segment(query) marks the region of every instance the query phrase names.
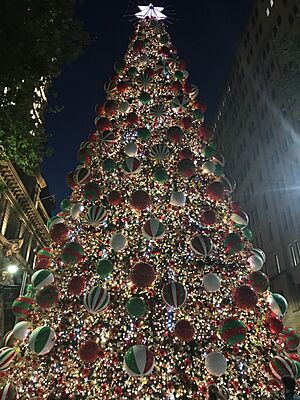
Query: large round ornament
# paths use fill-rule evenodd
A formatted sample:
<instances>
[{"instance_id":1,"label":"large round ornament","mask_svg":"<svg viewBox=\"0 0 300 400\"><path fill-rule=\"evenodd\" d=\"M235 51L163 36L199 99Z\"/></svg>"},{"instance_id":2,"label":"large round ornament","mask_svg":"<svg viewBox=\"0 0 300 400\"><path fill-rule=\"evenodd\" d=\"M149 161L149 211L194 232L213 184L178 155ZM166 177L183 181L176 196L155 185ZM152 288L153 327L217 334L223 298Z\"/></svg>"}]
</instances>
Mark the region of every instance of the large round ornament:
<instances>
[{"instance_id":1,"label":"large round ornament","mask_svg":"<svg viewBox=\"0 0 300 400\"><path fill-rule=\"evenodd\" d=\"M233 346L244 341L247 331L245 324L241 321L236 318L232 317L230 317L223 320L220 325L219 330L221 338L230 346Z\"/></svg>"},{"instance_id":2,"label":"large round ornament","mask_svg":"<svg viewBox=\"0 0 300 400\"><path fill-rule=\"evenodd\" d=\"M235 254L240 251L243 250L244 246L242 241L239 235L233 232L232 232L225 237L224 241L224 245L225 249L228 254Z\"/></svg>"},{"instance_id":3,"label":"large round ornament","mask_svg":"<svg viewBox=\"0 0 300 400\"><path fill-rule=\"evenodd\" d=\"M85 343L80 346L79 352L79 356L82 361L88 363L94 363L97 359L101 350L99 346L95 341L91 340L87 340Z\"/></svg>"},{"instance_id":4,"label":"large round ornament","mask_svg":"<svg viewBox=\"0 0 300 400\"><path fill-rule=\"evenodd\" d=\"M146 105L151 101L151 95L149 93L145 92L141 92L139 98L139 102L140 100L141 104Z\"/></svg>"},{"instance_id":5,"label":"large round ornament","mask_svg":"<svg viewBox=\"0 0 300 400\"><path fill-rule=\"evenodd\" d=\"M95 124L98 132L103 133L101 132L107 131L111 129L111 123L109 119L105 117L97 117L95 120Z\"/></svg>"},{"instance_id":6,"label":"large round ornament","mask_svg":"<svg viewBox=\"0 0 300 400\"><path fill-rule=\"evenodd\" d=\"M160 166L156 168L155 169L153 174L154 180L162 184L168 181L169 180L169 176L166 170Z\"/></svg>"},{"instance_id":7,"label":"large round ornament","mask_svg":"<svg viewBox=\"0 0 300 400\"><path fill-rule=\"evenodd\" d=\"M115 206L121 204L122 202L123 201L121 192L116 190L112 190L108 195L108 203Z\"/></svg>"},{"instance_id":8,"label":"large round ornament","mask_svg":"<svg viewBox=\"0 0 300 400\"><path fill-rule=\"evenodd\" d=\"M40 289L45 286L50 285L54 282L54 276L51 272L51 271L44 269L42 269L37 271L32 275L31 279L31 283L34 289L36 290Z\"/></svg>"},{"instance_id":9,"label":"large round ornament","mask_svg":"<svg viewBox=\"0 0 300 400\"><path fill-rule=\"evenodd\" d=\"M296 331L290 328L286 327L283 328L282 334L284 338L284 347L287 352L291 352L296 351L300 343L300 339Z\"/></svg>"},{"instance_id":10,"label":"large round ornament","mask_svg":"<svg viewBox=\"0 0 300 400\"><path fill-rule=\"evenodd\" d=\"M181 340L187 342L189 342L193 340L195 333L195 329L191 323L191 322L187 320L182 319L178 321L177 322L175 326L175 335Z\"/></svg>"},{"instance_id":11,"label":"large round ornament","mask_svg":"<svg viewBox=\"0 0 300 400\"><path fill-rule=\"evenodd\" d=\"M145 127L141 128L139 128L138 131L138 139L142 141L144 141L148 139L149 139L150 135L151 135L149 129Z\"/></svg>"},{"instance_id":12,"label":"large round ornament","mask_svg":"<svg viewBox=\"0 0 300 400\"><path fill-rule=\"evenodd\" d=\"M141 316L145 313L146 309L146 304L143 298L139 297L131 297L126 304L126 308L128 312L128 313L131 317L135 317L137 318Z\"/></svg>"},{"instance_id":13,"label":"large round ornament","mask_svg":"<svg viewBox=\"0 0 300 400\"><path fill-rule=\"evenodd\" d=\"M230 218L234 223L237 228L239 228L243 229L247 226L249 222L249 218L247 214L243 211L241 210L237 210L232 213Z\"/></svg>"},{"instance_id":14,"label":"large round ornament","mask_svg":"<svg viewBox=\"0 0 300 400\"><path fill-rule=\"evenodd\" d=\"M32 298L25 296L19 296L12 304L12 311L14 315L18 318L25 318L30 314L34 300Z\"/></svg>"},{"instance_id":15,"label":"large round ornament","mask_svg":"<svg viewBox=\"0 0 300 400\"><path fill-rule=\"evenodd\" d=\"M168 127L167 133L167 137L171 142L176 143L177 143L182 140L182 139L184 135L182 129L178 126L173 126L169 128Z\"/></svg>"},{"instance_id":16,"label":"large round ornament","mask_svg":"<svg viewBox=\"0 0 300 400\"><path fill-rule=\"evenodd\" d=\"M88 292L86 292L84 296L83 301L84 306L89 313L93 314L95 313L104 311L107 307L110 301L110 295L106 289L101 287L96 286L91 288Z\"/></svg>"},{"instance_id":17,"label":"large round ornament","mask_svg":"<svg viewBox=\"0 0 300 400\"><path fill-rule=\"evenodd\" d=\"M6 383L6 385L0 389L0 400L16 400L18 397L17 391L15 387L10 383Z\"/></svg>"},{"instance_id":18,"label":"large round ornament","mask_svg":"<svg viewBox=\"0 0 300 400\"><path fill-rule=\"evenodd\" d=\"M83 194L85 199L91 201L95 201L99 198L101 194L101 190L97 182L88 182L84 187L84 189Z\"/></svg>"},{"instance_id":19,"label":"large round ornament","mask_svg":"<svg viewBox=\"0 0 300 400\"><path fill-rule=\"evenodd\" d=\"M158 161L162 161L170 157L170 151L168 147L164 144L157 144L153 146L152 147L150 151L150 157Z\"/></svg>"},{"instance_id":20,"label":"large round ornament","mask_svg":"<svg viewBox=\"0 0 300 400\"><path fill-rule=\"evenodd\" d=\"M70 208L70 214L74 219L78 219L83 211L84 211L84 207L82 203L74 203Z\"/></svg>"},{"instance_id":21,"label":"large round ornament","mask_svg":"<svg viewBox=\"0 0 300 400\"><path fill-rule=\"evenodd\" d=\"M64 263L69 264L73 264L79 262L82 258L84 254L84 253L83 249L79 243L75 242L68 242L64 247L61 254L61 257Z\"/></svg>"},{"instance_id":22,"label":"large round ornament","mask_svg":"<svg viewBox=\"0 0 300 400\"><path fill-rule=\"evenodd\" d=\"M121 101L119 105L119 109L120 113L125 114L129 113L129 112L131 108L131 107L130 103L126 101Z\"/></svg>"},{"instance_id":23,"label":"large round ornament","mask_svg":"<svg viewBox=\"0 0 300 400\"><path fill-rule=\"evenodd\" d=\"M110 245L114 251L120 251L124 249L127 245L127 239L123 234L117 233L116 234L112 236L110 241Z\"/></svg>"},{"instance_id":24,"label":"large round ornament","mask_svg":"<svg viewBox=\"0 0 300 400\"><path fill-rule=\"evenodd\" d=\"M233 295L233 300L237 307L241 309L248 310L249 310L255 307L258 299L257 295L254 291L251 286L247 285L241 285L236 288L233 292L232 297Z\"/></svg>"},{"instance_id":25,"label":"large round ornament","mask_svg":"<svg viewBox=\"0 0 300 400\"><path fill-rule=\"evenodd\" d=\"M153 219L149 219L143 226L142 232L145 237L150 240L155 240L159 239L163 237L165 232L165 227L159 220L151 218Z\"/></svg>"},{"instance_id":26,"label":"large round ornament","mask_svg":"<svg viewBox=\"0 0 300 400\"><path fill-rule=\"evenodd\" d=\"M176 97L171 101L171 107L174 112L180 114L178 113L182 113L187 110L189 99L184 96L180 95Z\"/></svg>"},{"instance_id":27,"label":"large round ornament","mask_svg":"<svg viewBox=\"0 0 300 400\"><path fill-rule=\"evenodd\" d=\"M266 260L266 257L264 252L260 249L253 248L251 251L251 255L249 256L247 260L249 264L252 271L259 271L263 266Z\"/></svg>"},{"instance_id":28,"label":"large round ornament","mask_svg":"<svg viewBox=\"0 0 300 400\"><path fill-rule=\"evenodd\" d=\"M64 223L64 219L60 214L56 215L50 218L47 222L47 226L50 231L51 229L55 224Z\"/></svg>"},{"instance_id":29,"label":"large round ornament","mask_svg":"<svg viewBox=\"0 0 300 400\"><path fill-rule=\"evenodd\" d=\"M182 284L178 282L174 281L167 283L164 287L162 291L162 298L166 305L174 309L177 309L181 307L185 304L187 297L187 292L186 287Z\"/></svg>"},{"instance_id":30,"label":"large round ornament","mask_svg":"<svg viewBox=\"0 0 300 400\"><path fill-rule=\"evenodd\" d=\"M133 192L130 199L130 203L132 207L136 210L141 211L145 210L150 207L151 202L150 197L148 193L142 190L138 190L138 191Z\"/></svg>"},{"instance_id":31,"label":"large round ornament","mask_svg":"<svg viewBox=\"0 0 300 400\"><path fill-rule=\"evenodd\" d=\"M21 340L23 340L29 335L30 329L31 324L29 322L25 321L20 321L14 326L13 331L13 335L16 339Z\"/></svg>"},{"instance_id":32,"label":"large round ornament","mask_svg":"<svg viewBox=\"0 0 300 400\"><path fill-rule=\"evenodd\" d=\"M116 113L118 106L116 101L114 100L107 100L104 105L104 111L107 116L112 116Z\"/></svg>"},{"instance_id":33,"label":"large round ornament","mask_svg":"<svg viewBox=\"0 0 300 400\"><path fill-rule=\"evenodd\" d=\"M127 144L126 145L124 149L125 154L129 157L135 157L137 153L137 149L138 149L136 144L134 142L130 142Z\"/></svg>"},{"instance_id":34,"label":"large round ornament","mask_svg":"<svg viewBox=\"0 0 300 400\"><path fill-rule=\"evenodd\" d=\"M153 353L148 350L146 346L142 345L135 345L129 349L124 358L124 364L126 372L131 376L145 376L150 375L154 367L154 358Z\"/></svg>"},{"instance_id":35,"label":"large round ornament","mask_svg":"<svg viewBox=\"0 0 300 400\"><path fill-rule=\"evenodd\" d=\"M221 376L226 372L227 366L227 361L223 354L220 352L216 351L212 351L212 352L208 354L205 361L205 365L207 370L211 375L216 376Z\"/></svg>"},{"instance_id":36,"label":"large round ornament","mask_svg":"<svg viewBox=\"0 0 300 400\"><path fill-rule=\"evenodd\" d=\"M104 171L111 173L112 173L116 170L118 166L116 161L114 159L110 158L105 158L107 159L103 160L102 164Z\"/></svg>"},{"instance_id":37,"label":"large round ornament","mask_svg":"<svg viewBox=\"0 0 300 400\"><path fill-rule=\"evenodd\" d=\"M70 279L67 286L68 292L69 292L74 295L77 296L81 295L84 290L86 286L86 281L84 277L79 275L75 275L70 278Z\"/></svg>"},{"instance_id":38,"label":"large round ornament","mask_svg":"<svg viewBox=\"0 0 300 400\"><path fill-rule=\"evenodd\" d=\"M173 206L180 207L181 207L185 206L186 202L186 195L182 192L173 192L171 195L170 202Z\"/></svg>"},{"instance_id":39,"label":"large round ornament","mask_svg":"<svg viewBox=\"0 0 300 400\"><path fill-rule=\"evenodd\" d=\"M275 356L269 363L269 367L271 372L275 379L281 381L282 377L285 376L290 376L294 378L296 378L297 374L297 368L293 360L290 359L282 356Z\"/></svg>"},{"instance_id":40,"label":"large round ornament","mask_svg":"<svg viewBox=\"0 0 300 400\"><path fill-rule=\"evenodd\" d=\"M89 208L86 215L86 219L89 224L93 226L98 226L104 224L107 219L107 213L105 209L102 206L98 205L94 205Z\"/></svg>"},{"instance_id":41,"label":"large round ornament","mask_svg":"<svg viewBox=\"0 0 300 400\"><path fill-rule=\"evenodd\" d=\"M17 354L13 348L9 347L2 347L0 350L0 371L4 371L10 368L11 365L13 361Z\"/></svg>"},{"instance_id":42,"label":"large round ornament","mask_svg":"<svg viewBox=\"0 0 300 400\"><path fill-rule=\"evenodd\" d=\"M137 262L133 267L130 273L130 278L133 284L137 287L142 289L151 286L154 281L156 277L155 271L152 265L142 262Z\"/></svg>"},{"instance_id":43,"label":"large round ornament","mask_svg":"<svg viewBox=\"0 0 300 400\"><path fill-rule=\"evenodd\" d=\"M53 225L50 231L50 237L53 242L60 243L64 242L68 240L70 236L70 230L68 226L63 223L60 223Z\"/></svg>"},{"instance_id":44,"label":"large round ornament","mask_svg":"<svg viewBox=\"0 0 300 400\"><path fill-rule=\"evenodd\" d=\"M111 275L113 270L113 265L112 261L106 258L104 258L97 262L96 267L97 274L100 275L101 278L105 278Z\"/></svg>"},{"instance_id":45,"label":"large round ornament","mask_svg":"<svg viewBox=\"0 0 300 400\"><path fill-rule=\"evenodd\" d=\"M215 201L219 200L223 200L225 197L225 193L224 186L221 182L217 181L215 181L208 185L206 190L207 194L210 199Z\"/></svg>"},{"instance_id":46,"label":"large round ornament","mask_svg":"<svg viewBox=\"0 0 300 400\"><path fill-rule=\"evenodd\" d=\"M11 330L4 335L2 343L4 347L13 347L16 343L16 339L13 334L13 331Z\"/></svg>"},{"instance_id":47,"label":"large round ornament","mask_svg":"<svg viewBox=\"0 0 300 400\"><path fill-rule=\"evenodd\" d=\"M216 164L214 162L210 161L207 161L203 163L202 167L202 171L207 174L214 174L215 172Z\"/></svg>"},{"instance_id":48,"label":"large round ornament","mask_svg":"<svg viewBox=\"0 0 300 400\"><path fill-rule=\"evenodd\" d=\"M50 352L54 346L56 339L56 335L53 329L46 325L34 329L29 338L29 349L34 353L37 355L44 355Z\"/></svg>"},{"instance_id":49,"label":"large round ornament","mask_svg":"<svg viewBox=\"0 0 300 400\"><path fill-rule=\"evenodd\" d=\"M53 285L48 285L39 290L36 295L36 302L42 309L46 309L50 308L58 303L59 299L59 292L57 288Z\"/></svg>"},{"instance_id":50,"label":"large round ornament","mask_svg":"<svg viewBox=\"0 0 300 400\"><path fill-rule=\"evenodd\" d=\"M271 311L276 315L280 317L283 317L286 313L288 308L288 304L286 299L281 295L276 293L273 293L268 296L268 301Z\"/></svg>"},{"instance_id":51,"label":"large round ornament","mask_svg":"<svg viewBox=\"0 0 300 400\"><path fill-rule=\"evenodd\" d=\"M213 244L210 238L206 235L202 234L203 235L198 235L193 238L190 243L192 249L195 254L198 255L206 257L210 254L213 248Z\"/></svg>"},{"instance_id":52,"label":"large round ornament","mask_svg":"<svg viewBox=\"0 0 300 400\"><path fill-rule=\"evenodd\" d=\"M202 224L205 225L211 225L215 224L216 220L216 216L214 211L209 209L202 211L202 213L200 219Z\"/></svg>"},{"instance_id":53,"label":"large round ornament","mask_svg":"<svg viewBox=\"0 0 300 400\"><path fill-rule=\"evenodd\" d=\"M280 334L283 330L284 326L282 320L275 316L271 315L266 318L265 323L267 327L272 334L276 335Z\"/></svg>"},{"instance_id":54,"label":"large round ornament","mask_svg":"<svg viewBox=\"0 0 300 400\"><path fill-rule=\"evenodd\" d=\"M68 211L71 205L71 202L69 198L66 198L62 200L60 204L60 207L62 211Z\"/></svg>"},{"instance_id":55,"label":"large round ornament","mask_svg":"<svg viewBox=\"0 0 300 400\"><path fill-rule=\"evenodd\" d=\"M108 147L112 145L117 141L117 137L116 136L113 132L109 130L105 130L99 134L99 139L100 143L101 143L106 147Z\"/></svg>"},{"instance_id":56,"label":"large round ornament","mask_svg":"<svg viewBox=\"0 0 300 400\"><path fill-rule=\"evenodd\" d=\"M73 176L73 178L76 184L78 185L82 185L87 183L90 179L91 174L89 170L86 168L82 166L80 166L74 171Z\"/></svg>"},{"instance_id":57,"label":"large round ornament","mask_svg":"<svg viewBox=\"0 0 300 400\"><path fill-rule=\"evenodd\" d=\"M195 173L196 169L193 161L189 159L181 159L177 164L177 170L179 175L184 178L191 178Z\"/></svg>"},{"instance_id":58,"label":"large round ornament","mask_svg":"<svg viewBox=\"0 0 300 400\"><path fill-rule=\"evenodd\" d=\"M265 274L260 271L249 273L248 280L250 284L257 293L262 293L268 290L269 286L269 279Z\"/></svg>"},{"instance_id":59,"label":"large round ornament","mask_svg":"<svg viewBox=\"0 0 300 400\"><path fill-rule=\"evenodd\" d=\"M185 159L193 160L194 156L193 152L189 149L191 148L186 147L184 148L183 149L179 151L178 156L180 160Z\"/></svg>"},{"instance_id":60,"label":"large round ornament","mask_svg":"<svg viewBox=\"0 0 300 400\"><path fill-rule=\"evenodd\" d=\"M207 274L203 276L203 281L202 279L203 285L204 287L207 292L212 293L219 291L219 290L221 286L221 281L218 275L214 273L207 273Z\"/></svg>"},{"instance_id":61,"label":"large round ornament","mask_svg":"<svg viewBox=\"0 0 300 400\"><path fill-rule=\"evenodd\" d=\"M129 157L127 158L126 158L122 165L122 169L125 174L138 174L141 170L141 161L134 157Z\"/></svg>"}]
</instances>

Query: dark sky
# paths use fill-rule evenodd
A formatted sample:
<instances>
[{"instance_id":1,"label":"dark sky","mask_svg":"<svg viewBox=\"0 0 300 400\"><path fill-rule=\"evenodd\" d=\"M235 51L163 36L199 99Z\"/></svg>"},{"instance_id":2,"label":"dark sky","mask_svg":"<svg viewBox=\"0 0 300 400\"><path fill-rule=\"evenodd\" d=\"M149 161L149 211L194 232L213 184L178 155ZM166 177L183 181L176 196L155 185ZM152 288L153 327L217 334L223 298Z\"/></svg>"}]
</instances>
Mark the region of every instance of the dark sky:
<instances>
[{"instance_id":1,"label":"dark sky","mask_svg":"<svg viewBox=\"0 0 300 400\"><path fill-rule=\"evenodd\" d=\"M133 23L123 16L127 10L128 0L86 0L82 6L78 7L77 14L84 24L85 28L91 35L91 42L81 57L69 65L64 67L61 75L54 81L52 90L59 94L54 100L50 95L50 105L64 106L60 113L46 115L46 129L52 136L48 144L53 148L53 156L45 161L42 168L51 193L56 195L57 207L64 197L68 196L70 192L65 183L65 175L78 165L77 152L79 145L94 129L94 105L104 102L105 96L103 85L113 73L113 63L124 55L128 45L130 35L133 29ZM171 10L176 12L176 18L168 28L179 54L187 63L187 68L190 74L190 82L197 85L200 90L200 96L208 105L206 116L207 121L213 118L230 64L254 0L170 0L165 2ZM133 4L146 4L142 1L134 0ZM151 0L156 5L162 5L162 2Z\"/></svg>"}]
</instances>

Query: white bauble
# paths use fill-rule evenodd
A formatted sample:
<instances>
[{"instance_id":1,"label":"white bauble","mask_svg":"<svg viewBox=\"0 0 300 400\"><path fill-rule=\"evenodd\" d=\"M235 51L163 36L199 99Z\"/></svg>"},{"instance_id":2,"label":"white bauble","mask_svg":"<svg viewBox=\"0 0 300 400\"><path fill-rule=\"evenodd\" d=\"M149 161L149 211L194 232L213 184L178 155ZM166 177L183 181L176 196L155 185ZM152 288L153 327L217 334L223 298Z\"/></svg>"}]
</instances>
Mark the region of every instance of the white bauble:
<instances>
[{"instance_id":1,"label":"white bauble","mask_svg":"<svg viewBox=\"0 0 300 400\"><path fill-rule=\"evenodd\" d=\"M220 289L221 283L221 281L218 275L213 273L209 273L203 276L203 285L206 291L210 293L216 292Z\"/></svg>"},{"instance_id":2,"label":"white bauble","mask_svg":"<svg viewBox=\"0 0 300 400\"><path fill-rule=\"evenodd\" d=\"M173 192L171 196L171 197L170 201L172 205L177 206L184 206L186 202L186 197L184 193L182 192Z\"/></svg>"},{"instance_id":3,"label":"white bauble","mask_svg":"<svg viewBox=\"0 0 300 400\"><path fill-rule=\"evenodd\" d=\"M130 104L126 101L124 101L120 103L119 106L119 110L120 112L126 114L124 113L128 113L130 109Z\"/></svg>"},{"instance_id":4,"label":"white bauble","mask_svg":"<svg viewBox=\"0 0 300 400\"><path fill-rule=\"evenodd\" d=\"M250 266L251 270L255 272L261 270L263 266L264 263L263 263L262 259L255 255L251 255L247 260Z\"/></svg>"},{"instance_id":5,"label":"white bauble","mask_svg":"<svg viewBox=\"0 0 300 400\"><path fill-rule=\"evenodd\" d=\"M126 247L127 243L127 238L122 234L116 234L111 238L110 243L111 247L116 251L120 251L124 249Z\"/></svg>"},{"instance_id":6,"label":"white bauble","mask_svg":"<svg viewBox=\"0 0 300 400\"><path fill-rule=\"evenodd\" d=\"M204 173L208 173L213 174L215 172L215 168L216 166L214 162L210 161L207 161L203 163L202 168L202 169Z\"/></svg>"},{"instance_id":7,"label":"white bauble","mask_svg":"<svg viewBox=\"0 0 300 400\"><path fill-rule=\"evenodd\" d=\"M134 157L136 155L137 151L137 145L133 142L131 142L127 144L124 149L125 154L130 157Z\"/></svg>"},{"instance_id":8,"label":"white bauble","mask_svg":"<svg viewBox=\"0 0 300 400\"><path fill-rule=\"evenodd\" d=\"M206 368L211 375L216 376L222 376L225 372L227 368L227 361L223 354L222 353L217 351L212 351L214 352L209 353L207 357L206 356L205 364Z\"/></svg>"},{"instance_id":9,"label":"white bauble","mask_svg":"<svg viewBox=\"0 0 300 400\"><path fill-rule=\"evenodd\" d=\"M70 214L73 218L77 219L79 218L81 213L83 212L84 208L83 204L81 203L76 203L72 205L70 209Z\"/></svg>"},{"instance_id":10,"label":"white bauble","mask_svg":"<svg viewBox=\"0 0 300 400\"><path fill-rule=\"evenodd\" d=\"M182 70L182 73L185 79L188 79L189 77L189 72L186 70Z\"/></svg>"},{"instance_id":11,"label":"white bauble","mask_svg":"<svg viewBox=\"0 0 300 400\"><path fill-rule=\"evenodd\" d=\"M12 332L14 337L19 340L24 340L29 335L30 329L30 322L24 321L20 321L22 322L18 322L14 327Z\"/></svg>"}]
</instances>

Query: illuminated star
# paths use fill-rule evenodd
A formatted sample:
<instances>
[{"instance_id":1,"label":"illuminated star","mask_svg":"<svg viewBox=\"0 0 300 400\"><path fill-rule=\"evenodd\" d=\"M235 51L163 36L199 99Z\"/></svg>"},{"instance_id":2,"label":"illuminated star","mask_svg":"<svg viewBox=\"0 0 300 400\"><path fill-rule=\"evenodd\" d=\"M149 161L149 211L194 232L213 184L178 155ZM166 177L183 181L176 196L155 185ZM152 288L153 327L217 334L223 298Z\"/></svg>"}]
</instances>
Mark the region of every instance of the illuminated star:
<instances>
[{"instance_id":1,"label":"illuminated star","mask_svg":"<svg viewBox=\"0 0 300 400\"><path fill-rule=\"evenodd\" d=\"M141 11L135 14L136 17L141 19L150 18L158 20L162 20L167 18L168 17L161 12L164 10L164 7L154 7L152 3L151 3L147 6L138 6L140 10Z\"/></svg>"}]
</instances>

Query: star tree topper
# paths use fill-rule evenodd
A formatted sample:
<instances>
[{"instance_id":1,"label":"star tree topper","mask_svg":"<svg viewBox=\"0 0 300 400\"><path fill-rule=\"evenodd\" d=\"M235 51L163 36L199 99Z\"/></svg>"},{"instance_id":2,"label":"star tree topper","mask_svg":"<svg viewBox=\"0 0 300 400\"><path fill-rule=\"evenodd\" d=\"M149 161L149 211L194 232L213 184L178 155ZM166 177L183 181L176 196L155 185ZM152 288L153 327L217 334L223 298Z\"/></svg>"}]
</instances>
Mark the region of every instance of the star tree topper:
<instances>
[{"instance_id":1,"label":"star tree topper","mask_svg":"<svg viewBox=\"0 0 300 400\"><path fill-rule=\"evenodd\" d=\"M151 3L147 6L138 6L140 10L141 11L135 14L135 15L137 18L144 19L148 17L148 18L152 18L158 20L162 20L167 18L167 16L161 12L164 10L164 7L153 7L155 6Z\"/></svg>"}]
</instances>

